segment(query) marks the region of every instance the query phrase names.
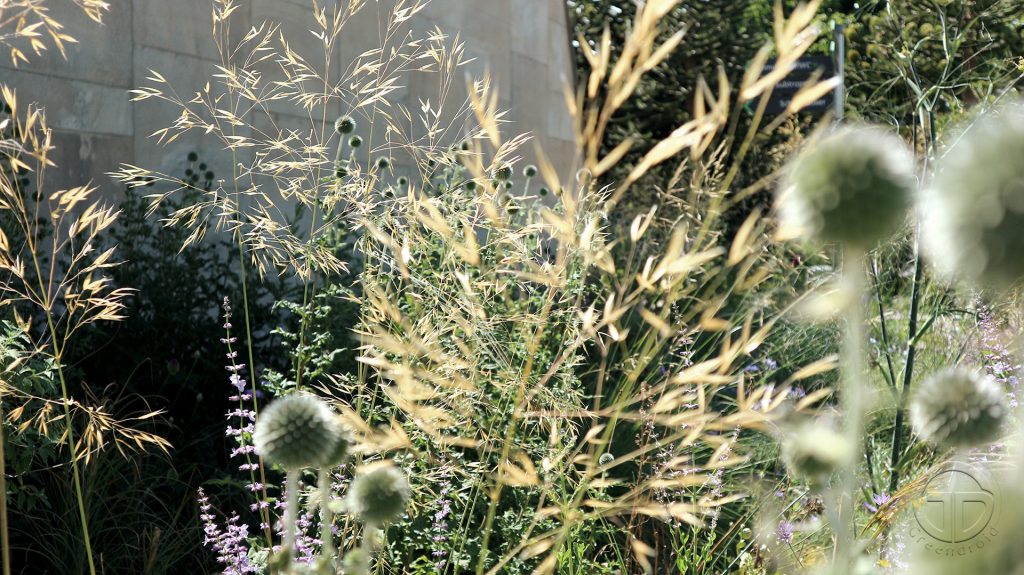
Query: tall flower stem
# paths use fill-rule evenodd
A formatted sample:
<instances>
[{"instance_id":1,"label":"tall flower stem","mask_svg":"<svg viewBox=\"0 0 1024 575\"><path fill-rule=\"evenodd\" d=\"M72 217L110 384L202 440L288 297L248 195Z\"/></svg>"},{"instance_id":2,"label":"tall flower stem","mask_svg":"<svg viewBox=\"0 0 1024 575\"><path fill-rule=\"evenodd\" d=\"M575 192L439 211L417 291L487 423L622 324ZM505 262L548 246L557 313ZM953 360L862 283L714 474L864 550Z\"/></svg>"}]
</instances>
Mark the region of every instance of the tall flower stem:
<instances>
[{"instance_id":1,"label":"tall flower stem","mask_svg":"<svg viewBox=\"0 0 1024 575\"><path fill-rule=\"evenodd\" d=\"M331 557L334 553L333 536L332 532L333 520L333 514L329 506L331 492L330 485L330 475L329 470L325 467L320 467L318 481L320 493L321 517L321 553L323 557Z\"/></svg>"},{"instance_id":2,"label":"tall flower stem","mask_svg":"<svg viewBox=\"0 0 1024 575\"><path fill-rule=\"evenodd\" d=\"M0 396L0 552L2 552L2 571L3 575L11 575L10 558L10 548L8 536L7 511L6 500L6 473L4 443L3 412L2 396Z\"/></svg>"},{"instance_id":3,"label":"tall flower stem","mask_svg":"<svg viewBox=\"0 0 1024 575\"><path fill-rule=\"evenodd\" d=\"M919 249L919 230L915 238L914 251L915 264L911 296L911 303L908 321L908 344L902 382L897 409L895 416L891 446L889 493L895 493L899 485L900 473L900 460L903 449L904 421L906 408L911 388L916 355L920 292L922 277L922 264Z\"/></svg>"},{"instance_id":4,"label":"tall flower stem","mask_svg":"<svg viewBox=\"0 0 1024 575\"><path fill-rule=\"evenodd\" d=\"M299 509L298 498L300 469L288 469L286 477L287 500L286 505L284 544L284 552L289 558L289 564L291 564L295 553L296 533Z\"/></svg>"},{"instance_id":5,"label":"tall flower stem","mask_svg":"<svg viewBox=\"0 0 1024 575\"><path fill-rule=\"evenodd\" d=\"M863 306L865 253L860 248L847 247L843 253L842 271L843 290L847 298L844 309L845 331L842 347L841 370L841 394L840 399L844 417L844 433L851 448L860 445L863 426L863 414L865 406L864 379L865 363L864 359L865 319ZM833 526L836 533L836 558L844 564L849 564L854 556L854 518L855 494L857 487L856 474L858 457L851 460L841 471L839 485L834 501L837 524Z\"/></svg>"}]
</instances>

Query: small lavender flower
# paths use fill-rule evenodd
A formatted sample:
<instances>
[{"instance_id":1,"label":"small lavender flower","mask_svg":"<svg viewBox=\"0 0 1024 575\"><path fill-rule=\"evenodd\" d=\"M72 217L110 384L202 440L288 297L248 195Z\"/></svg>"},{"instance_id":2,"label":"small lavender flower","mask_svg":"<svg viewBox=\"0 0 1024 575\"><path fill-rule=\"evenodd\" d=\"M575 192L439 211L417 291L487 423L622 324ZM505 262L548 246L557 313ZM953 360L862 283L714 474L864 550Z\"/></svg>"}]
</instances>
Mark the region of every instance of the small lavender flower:
<instances>
[{"instance_id":1,"label":"small lavender flower","mask_svg":"<svg viewBox=\"0 0 1024 575\"><path fill-rule=\"evenodd\" d=\"M792 543L794 532L794 526L791 522L783 520L777 525L775 533L777 540L781 543L788 545Z\"/></svg>"},{"instance_id":2,"label":"small lavender flower","mask_svg":"<svg viewBox=\"0 0 1024 575\"><path fill-rule=\"evenodd\" d=\"M443 571L447 563L449 534L449 528L448 519L452 512L449 494L451 488L446 476L440 483L439 497L436 502L436 511L432 514L431 537L432 556L436 567L439 572Z\"/></svg>"},{"instance_id":3,"label":"small lavender flower","mask_svg":"<svg viewBox=\"0 0 1024 575\"><path fill-rule=\"evenodd\" d=\"M892 499L892 497L884 491L880 493L872 494L871 501L863 503L865 508L872 513L878 513L879 509L884 508Z\"/></svg>"},{"instance_id":4,"label":"small lavender flower","mask_svg":"<svg viewBox=\"0 0 1024 575\"><path fill-rule=\"evenodd\" d=\"M216 522L216 517L212 511L212 507L203 489L199 488L197 497L200 507L200 516L204 529L204 545L209 546L217 556L217 561L222 567L224 575L241 575L249 573L257 573L261 570L250 562L248 552L248 525L240 524L238 514L234 514L227 520L224 530Z\"/></svg>"}]
</instances>

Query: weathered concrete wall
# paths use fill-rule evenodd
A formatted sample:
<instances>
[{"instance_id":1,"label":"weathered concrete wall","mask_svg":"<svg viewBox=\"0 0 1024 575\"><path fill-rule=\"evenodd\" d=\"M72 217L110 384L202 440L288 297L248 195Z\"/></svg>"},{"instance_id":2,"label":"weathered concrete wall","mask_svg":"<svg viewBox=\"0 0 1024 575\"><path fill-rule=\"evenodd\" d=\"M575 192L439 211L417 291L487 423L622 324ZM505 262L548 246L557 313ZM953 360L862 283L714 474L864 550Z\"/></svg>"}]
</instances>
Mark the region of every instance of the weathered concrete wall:
<instances>
[{"instance_id":1,"label":"weathered concrete wall","mask_svg":"<svg viewBox=\"0 0 1024 575\"><path fill-rule=\"evenodd\" d=\"M90 180L104 188L117 188L106 174L123 162L180 175L188 151L199 151L221 178L231 170L217 140L196 133L163 147L148 136L169 124L181 113L174 106L154 100L132 103L128 90L144 85L150 69L159 71L182 96L192 95L210 81L220 57L211 34L211 0L110 0L111 8L103 26L94 25L69 2L53 1L52 13L80 43L67 46L66 61L54 50L14 69L5 61L0 64L0 81L17 88L20 102L36 101L46 108L49 123L55 130L56 160L61 169L49 176L52 185L77 185ZM409 23L413 31L422 34L437 26L465 42L468 56L477 59L466 67L473 75L488 70L500 91L500 106L511 110L506 136L530 131L556 164L569 165L574 157L570 120L564 106L563 87L572 75L564 0L434 0ZM233 18L232 35L237 39L252 25L268 20L278 22L298 53L312 55L321 49L308 30L313 27L312 0L244 0ZM368 0L362 12L345 29L335 66L339 75L357 54L380 45L378 11L386 13L395 0ZM392 96L415 113L421 98L436 101L436 79L429 74L411 74L405 88ZM309 118L291 104L273 104L273 120L278 126L309 125ZM450 98L458 101L466 95L463 88ZM255 118L256 127L270 120ZM341 110L327 110L331 119Z\"/></svg>"}]
</instances>

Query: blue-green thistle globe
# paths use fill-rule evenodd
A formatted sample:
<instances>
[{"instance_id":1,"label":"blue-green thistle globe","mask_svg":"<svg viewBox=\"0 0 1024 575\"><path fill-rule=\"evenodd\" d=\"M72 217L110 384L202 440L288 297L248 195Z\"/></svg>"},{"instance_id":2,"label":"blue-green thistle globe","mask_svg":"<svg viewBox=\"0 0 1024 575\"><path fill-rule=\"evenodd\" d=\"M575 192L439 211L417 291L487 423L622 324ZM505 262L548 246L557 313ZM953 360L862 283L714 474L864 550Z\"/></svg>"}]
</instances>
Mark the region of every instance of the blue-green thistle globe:
<instances>
[{"instance_id":1,"label":"blue-green thistle globe","mask_svg":"<svg viewBox=\"0 0 1024 575\"><path fill-rule=\"evenodd\" d=\"M335 122L335 128L338 133L345 135L355 131L356 123L351 117L345 116L338 118Z\"/></svg>"},{"instance_id":2,"label":"blue-green thistle globe","mask_svg":"<svg viewBox=\"0 0 1024 575\"><path fill-rule=\"evenodd\" d=\"M322 400L308 393L297 392L272 401L261 414L255 425L253 439L256 451L269 462L291 469L319 466L330 457L337 447L341 429L336 420L336 416Z\"/></svg>"},{"instance_id":3,"label":"blue-green thistle globe","mask_svg":"<svg viewBox=\"0 0 1024 575\"><path fill-rule=\"evenodd\" d=\"M843 435L820 423L818 424L806 424L796 429L785 438L782 445L782 456L790 471L812 483L821 483L838 470L853 461L854 449Z\"/></svg>"},{"instance_id":4,"label":"blue-green thistle globe","mask_svg":"<svg viewBox=\"0 0 1024 575\"><path fill-rule=\"evenodd\" d=\"M916 184L913 158L900 138L878 127L843 128L813 144L797 156L788 169L779 190L779 212L783 225L808 237L828 242L841 242L849 246L868 249L895 233L905 220Z\"/></svg>"},{"instance_id":5,"label":"blue-green thistle globe","mask_svg":"<svg viewBox=\"0 0 1024 575\"><path fill-rule=\"evenodd\" d=\"M527 165L524 169L523 173L525 177L529 178L533 178L537 175L538 171L537 167L534 165Z\"/></svg>"},{"instance_id":6,"label":"blue-green thistle globe","mask_svg":"<svg viewBox=\"0 0 1024 575\"><path fill-rule=\"evenodd\" d=\"M1024 103L1016 102L977 118L963 131L944 152L932 184L921 193L922 238L927 254L940 273L949 279L962 278L982 288L1007 289L1024 278L1024 160Z\"/></svg>"},{"instance_id":7,"label":"blue-green thistle globe","mask_svg":"<svg viewBox=\"0 0 1024 575\"><path fill-rule=\"evenodd\" d=\"M391 462L378 462L366 466L357 473L348 490L347 501L348 510L356 515L367 524L382 525L399 518L404 512L411 496L411 490L403 472Z\"/></svg>"},{"instance_id":8,"label":"blue-green thistle globe","mask_svg":"<svg viewBox=\"0 0 1024 575\"><path fill-rule=\"evenodd\" d=\"M512 167L506 164L499 167L495 169L493 175L494 179L504 182L505 181L510 180L513 174Z\"/></svg>"},{"instance_id":9,"label":"blue-green thistle globe","mask_svg":"<svg viewBox=\"0 0 1024 575\"><path fill-rule=\"evenodd\" d=\"M910 407L911 423L921 438L935 445L954 448L969 447L990 443L999 437L1009 411L1006 394L994 380L976 371L962 368L949 368L933 375L917 388Z\"/></svg>"}]
</instances>

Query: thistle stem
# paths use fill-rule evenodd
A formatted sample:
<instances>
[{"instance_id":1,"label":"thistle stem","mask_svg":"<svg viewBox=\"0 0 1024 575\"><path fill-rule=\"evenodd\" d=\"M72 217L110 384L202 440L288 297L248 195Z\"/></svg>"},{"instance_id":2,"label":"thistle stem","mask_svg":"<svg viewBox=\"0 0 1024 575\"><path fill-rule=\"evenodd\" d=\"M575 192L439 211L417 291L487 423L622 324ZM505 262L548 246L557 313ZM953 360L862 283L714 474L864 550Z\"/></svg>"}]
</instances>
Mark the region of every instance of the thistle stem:
<instances>
[{"instance_id":1,"label":"thistle stem","mask_svg":"<svg viewBox=\"0 0 1024 575\"><path fill-rule=\"evenodd\" d=\"M850 446L855 449L861 445L861 435L863 426L864 398L864 313L862 299L864 292L864 269L865 253L859 249L848 247L843 251L843 289L847 296L845 304L845 336L843 340L841 364L841 394L840 399L844 417L844 433ZM854 514L858 455L841 470L839 488L833 499L837 524L833 526L837 538L836 557L846 566L854 559Z\"/></svg>"},{"instance_id":2,"label":"thistle stem","mask_svg":"<svg viewBox=\"0 0 1024 575\"><path fill-rule=\"evenodd\" d=\"M10 548L8 534L6 496L6 473L4 443L4 426L2 397L0 397L0 551L2 551L2 571L3 575L11 575L10 558Z\"/></svg>"},{"instance_id":3,"label":"thistle stem","mask_svg":"<svg viewBox=\"0 0 1024 575\"><path fill-rule=\"evenodd\" d=\"M320 493L321 517L322 522L321 529L321 555L324 557L331 557L334 553L333 536L332 532L333 522L333 514L329 506L331 492L330 487L330 475L327 467L320 467L318 481Z\"/></svg>"},{"instance_id":4,"label":"thistle stem","mask_svg":"<svg viewBox=\"0 0 1024 575\"><path fill-rule=\"evenodd\" d=\"M286 477L286 486L287 492L285 522L284 549L289 558L289 565L294 562L297 523L299 507L298 501L299 481L300 471L297 469L288 469Z\"/></svg>"}]
</instances>

